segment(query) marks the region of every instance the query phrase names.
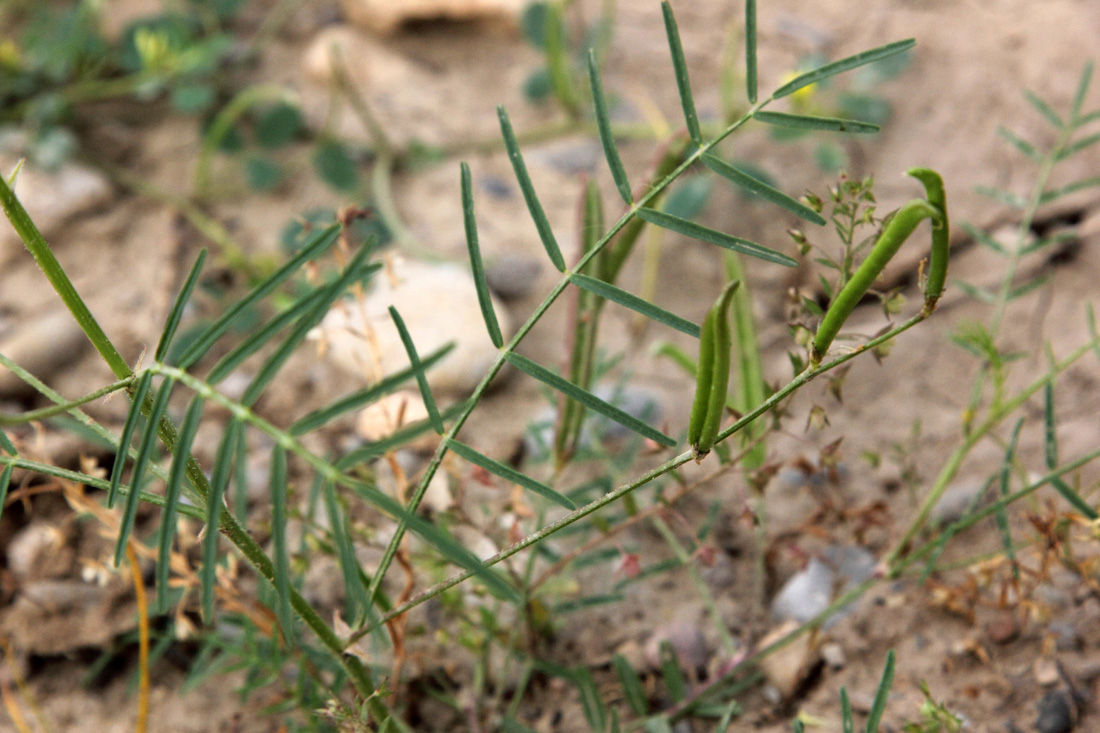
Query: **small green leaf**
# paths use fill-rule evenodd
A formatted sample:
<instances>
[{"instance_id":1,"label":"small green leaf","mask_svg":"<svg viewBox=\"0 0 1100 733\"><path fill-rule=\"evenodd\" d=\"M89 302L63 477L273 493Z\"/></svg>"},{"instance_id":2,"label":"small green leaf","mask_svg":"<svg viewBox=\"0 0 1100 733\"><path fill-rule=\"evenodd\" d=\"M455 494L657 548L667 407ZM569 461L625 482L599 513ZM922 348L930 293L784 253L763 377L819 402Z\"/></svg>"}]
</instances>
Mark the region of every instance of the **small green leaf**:
<instances>
[{"instance_id":1,"label":"small green leaf","mask_svg":"<svg viewBox=\"0 0 1100 733\"><path fill-rule=\"evenodd\" d=\"M1044 100L1029 90L1025 90L1023 94L1025 98L1050 124L1059 129L1064 128L1065 123L1054 109Z\"/></svg>"},{"instance_id":2,"label":"small green leaf","mask_svg":"<svg viewBox=\"0 0 1100 733\"><path fill-rule=\"evenodd\" d=\"M1052 274L1047 274L1035 278L1010 290L1006 296L1006 301L1012 301L1048 283L1052 278Z\"/></svg>"},{"instance_id":3,"label":"small green leaf","mask_svg":"<svg viewBox=\"0 0 1100 733\"><path fill-rule=\"evenodd\" d=\"M571 511L576 509L576 505L570 500L550 487L504 464L494 460L459 441L453 439L448 441L448 448L466 460L508 481L519 485Z\"/></svg>"},{"instance_id":4,"label":"small green leaf","mask_svg":"<svg viewBox=\"0 0 1100 733\"><path fill-rule=\"evenodd\" d=\"M153 402L141 437L131 473L130 486L116 543L114 562L115 567L119 567L126 554L126 546L135 523L141 488L146 468L156 447L157 430L166 408L175 381L166 379L159 388Z\"/></svg>"},{"instance_id":5,"label":"small green leaf","mask_svg":"<svg viewBox=\"0 0 1100 733\"><path fill-rule=\"evenodd\" d=\"M262 147L272 149L286 145L295 139L303 128L304 124L301 112L296 106L285 103L277 103L264 111L257 121L255 129L257 143Z\"/></svg>"},{"instance_id":6,"label":"small green leaf","mask_svg":"<svg viewBox=\"0 0 1100 733\"><path fill-rule=\"evenodd\" d=\"M1012 566L1014 579L1018 582L1020 578L1019 567L1016 558L1014 545L1005 509L1005 504L1011 492L1010 482L1020 433L1024 423L1023 417L1017 423L1013 431L1000 472L1000 492L1002 501L997 503L996 518L1001 537L1003 549Z\"/></svg>"},{"instance_id":7,"label":"small green leaf","mask_svg":"<svg viewBox=\"0 0 1100 733\"><path fill-rule=\"evenodd\" d=\"M532 2L525 9L521 16L521 26L524 37L531 45L541 49L545 47L547 34L547 26L549 18L549 9L546 2Z\"/></svg>"},{"instance_id":8,"label":"small green leaf","mask_svg":"<svg viewBox=\"0 0 1100 733\"><path fill-rule=\"evenodd\" d=\"M1048 382L1044 388L1044 455L1047 468L1052 470L1056 469L1058 462L1058 454L1056 426L1054 407L1053 382ZM1053 486L1074 508L1091 521L1100 518L1100 514L1077 492L1060 477L1055 477L1051 482Z\"/></svg>"},{"instance_id":9,"label":"small green leaf","mask_svg":"<svg viewBox=\"0 0 1100 733\"><path fill-rule=\"evenodd\" d=\"M595 110L598 129L607 162L614 181L621 197L628 206L633 203L633 196L629 182L615 143L608 112L607 102L605 97L594 51L590 50L588 56L588 69Z\"/></svg>"},{"instance_id":10,"label":"small green leaf","mask_svg":"<svg viewBox=\"0 0 1100 733\"><path fill-rule=\"evenodd\" d=\"M195 395L190 402L178 435L165 492L165 504L162 514L157 538L158 552L155 572L156 604L159 613L164 614L168 612L168 602L171 550L172 543L176 530L176 517L186 470L192 444L197 433L203 409L203 398L199 395Z\"/></svg>"},{"instance_id":11,"label":"small green leaf","mask_svg":"<svg viewBox=\"0 0 1100 733\"><path fill-rule=\"evenodd\" d=\"M1093 63L1090 59L1085 65L1083 70L1077 87L1072 105L1070 117L1073 120L1078 120L1087 94L1088 88L1090 84L1093 71Z\"/></svg>"},{"instance_id":12,"label":"small green leaf","mask_svg":"<svg viewBox=\"0 0 1100 733\"><path fill-rule=\"evenodd\" d=\"M668 195L662 210L667 214L684 219L693 219L701 214L708 202L713 189L713 176L697 175L680 179Z\"/></svg>"},{"instance_id":13,"label":"small green leaf","mask_svg":"<svg viewBox=\"0 0 1100 733\"><path fill-rule=\"evenodd\" d=\"M749 104L756 104L758 96L757 42L757 5L756 0L746 0L745 7L745 44L746 66L746 90Z\"/></svg>"},{"instance_id":14,"label":"small green leaf","mask_svg":"<svg viewBox=\"0 0 1100 733\"><path fill-rule=\"evenodd\" d=\"M223 510L224 496L230 477L230 466L237 438L237 431L241 429L241 423L234 418L228 423L217 451L206 507L206 523L201 552L200 588L202 616L206 624L211 624L214 619L214 588L216 581L216 570L220 529L220 515Z\"/></svg>"},{"instance_id":15,"label":"small green leaf","mask_svg":"<svg viewBox=\"0 0 1100 733\"><path fill-rule=\"evenodd\" d=\"M294 628L290 602L291 589L289 557L286 536L287 514L286 510L287 498L287 464L285 448L278 443L274 446L270 474L270 493L272 500L272 537L274 549L274 581L277 597L276 612L284 638L289 643L293 643Z\"/></svg>"},{"instance_id":16,"label":"small green leaf","mask_svg":"<svg viewBox=\"0 0 1100 733\"><path fill-rule=\"evenodd\" d=\"M968 234L972 237L980 244L1001 255L1007 256L1009 253L1007 249L987 232L974 226L968 222L964 222L959 226Z\"/></svg>"},{"instance_id":17,"label":"small green leaf","mask_svg":"<svg viewBox=\"0 0 1100 733\"><path fill-rule=\"evenodd\" d=\"M914 38L895 42L856 54L822 66L800 75L783 85L772 94L772 99L779 99L789 95L805 87L849 70L860 67L905 51L915 46Z\"/></svg>"},{"instance_id":18,"label":"small green leaf","mask_svg":"<svg viewBox=\"0 0 1100 733\"><path fill-rule=\"evenodd\" d=\"M416 375L417 370L410 367L384 378L374 385L355 392L340 399L328 406L314 411L297 421L288 430L288 434L296 436L309 433L345 413L370 403L391 392L402 384ZM449 343L421 360L419 369L426 371L452 352L455 344Z\"/></svg>"},{"instance_id":19,"label":"small green leaf","mask_svg":"<svg viewBox=\"0 0 1100 733\"><path fill-rule=\"evenodd\" d=\"M638 419L552 372L527 358L514 353L506 353L506 360L515 367L591 409L632 430L662 445L670 447L675 445L676 441Z\"/></svg>"},{"instance_id":20,"label":"small green leaf","mask_svg":"<svg viewBox=\"0 0 1100 733\"><path fill-rule=\"evenodd\" d=\"M1003 126L998 126L997 131L998 136L1010 143L1014 147L1023 155L1033 161L1037 162L1042 160L1043 154L1030 143Z\"/></svg>"},{"instance_id":21,"label":"small green leaf","mask_svg":"<svg viewBox=\"0 0 1100 733\"><path fill-rule=\"evenodd\" d=\"M866 733L879 733L879 725L884 714L893 680L896 662L896 652L892 649L888 651L883 673L868 717L866 729Z\"/></svg>"},{"instance_id":22,"label":"small green leaf","mask_svg":"<svg viewBox=\"0 0 1100 733\"><path fill-rule=\"evenodd\" d=\"M249 155L245 161L245 173L247 181L251 189L257 192L269 192L277 188L284 180L283 170L279 164L269 157L257 155Z\"/></svg>"},{"instance_id":23,"label":"small green leaf","mask_svg":"<svg viewBox=\"0 0 1100 733\"><path fill-rule=\"evenodd\" d=\"M346 609L348 620L359 618L361 612L366 612L371 609L367 592L347 529L347 519L340 510L336 497L335 488L331 482L325 481L322 488L326 511L332 531L332 540L338 551L338 558L344 580Z\"/></svg>"},{"instance_id":24,"label":"small green leaf","mask_svg":"<svg viewBox=\"0 0 1100 733\"><path fill-rule=\"evenodd\" d=\"M408 356L410 363L415 371L420 392L428 412L430 421L434 430L441 435L445 432L444 427L422 365L419 359L415 346L404 322L397 310L392 305L387 309L397 329Z\"/></svg>"},{"instance_id":25,"label":"small green leaf","mask_svg":"<svg viewBox=\"0 0 1100 733\"><path fill-rule=\"evenodd\" d=\"M460 164L461 174L461 189L466 239L473 277L483 318L493 345L498 348L502 347L503 339L490 294L480 253L470 171L466 162Z\"/></svg>"},{"instance_id":26,"label":"small green leaf","mask_svg":"<svg viewBox=\"0 0 1100 733\"><path fill-rule=\"evenodd\" d=\"M604 731L606 727L607 712L600 696L599 691L591 674L587 668L579 666L572 670L571 677L580 695L582 709L587 722L592 731Z\"/></svg>"},{"instance_id":27,"label":"small green leaf","mask_svg":"<svg viewBox=\"0 0 1100 733\"><path fill-rule=\"evenodd\" d=\"M606 282L579 273L575 273L570 276L570 280L577 285L593 293L639 313L651 319L694 337L699 338L700 330L698 325L686 319L680 317L654 304Z\"/></svg>"},{"instance_id":28,"label":"small green leaf","mask_svg":"<svg viewBox=\"0 0 1100 733\"><path fill-rule=\"evenodd\" d=\"M524 81L522 87L525 99L531 102L540 102L546 100L552 91L552 84L549 72L545 67L540 67L530 73Z\"/></svg>"},{"instance_id":29,"label":"small green leaf","mask_svg":"<svg viewBox=\"0 0 1100 733\"><path fill-rule=\"evenodd\" d=\"M511 124L505 109L502 105L498 110L498 116L506 149L529 211L535 224L541 240L553 264L559 271L564 272L566 268L564 260L549 223L529 175Z\"/></svg>"},{"instance_id":30,"label":"small green leaf","mask_svg":"<svg viewBox=\"0 0 1100 733\"><path fill-rule=\"evenodd\" d=\"M306 262L317 257L337 240L340 230L339 224L334 224L320 231L292 258L283 266L259 283L242 299L238 301L201 335L197 337L190 347L182 354L178 361L179 368L186 369L196 362L225 332L241 315L251 310L258 302L286 280Z\"/></svg>"},{"instance_id":31,"label":"small green leaf","mask_svg":"<svg viewBox=\"0 0 1100 733\"><path fill-rule=\"evenodd\" d=\"M817 212L782 192L762 182L757 178L742 171L711 154L703 154L702 159L704 164L713 171L738 186L808 221L821 225L826 223L826 219Z\"/></svg>"},{"instance_id":32,"label":"small green leaf","mask_svg":"<svg viewBox=\"0 0 1100 733\"><path fill-rule=\"evenodd\" d=\"M211 107L216 100L216 90L210 84L185 84L173 88L171 96L171 103L174 109L180 113L185 115L201 113Z\"/></svg>"},{"instance_id":33,"label":"small green leaf","mask_svg":"<svg viewBox=\"0 0 1100 733\"><path fill-rule=\"evenodd\" d=\"M1075 192L1086 189L1100 186L1100 176L1096 176L1080 180L1062 187L1044 192L1040 199L1040 203L1048 203L1062 197Z\"/></svg>"},{"instance_id":34,"label":"small green leaf","mask_svg":"<svg viewBox=\"0 0 1100 733\"><path fill-rule=\"evenodd\" d=\"M674 14L671 6L668 0L663 0L661 6L680 98L686 125L689 136L696 145L702 145L702 137L692 93L688 71L681 40Z\"/></svg>"},{"instance_id":35,"label":"small green leaf","mask_svg":"<svg viewBox=\"0 0 1100 733\"><path fill-rule=\"evenodd\" d=\"M1096 133L1070 144L1058 153L1055 159L1057 163L1066 159L1079 152L1092 146L1100 141L1100 133Z\"/></svg>"},{"instance_id":36,"label":"small green leaf","mask_svg":"<svg viewBox=\"0 0 1100 733\"><path fill-rule=\"evenodd\" d=\"M846 687L842 687L840 693L840 700L842 729L843 733L854 733L855 728L854 719L849 696Z\"/></svg>"},{"instance_id":37,"label":"small green leaf","mask_svg":"<svg viewBox=\"0 0 1100 733\"><path fill-rule=\"evenodd\" d=\"M875 133L881 130L878 125L856 120L765 111L755 112L753 117L762 122L780 127L803 130L831 131L846 133Z\"/></svg>"},{"instance_id":38,"label":"small green leaf","mask_svg":"<svg viewBox=\"0 0 1100 733\"><path fill-rule=\"evenodd\" d=\"M982 303L991 304L995 303L998 299L996 294L984 288L957 279L952 281L957 287L969 296Z\"/></svg>"},{"instance_id":39,"label":"small green leaf","mask_svg":"<svg viewBox=\"0 0 1100 733\"><path fill-rule=\"evenodd\" d=\"M676 232L692 238L774 263L795 268L798 264L796 260L773 250L745 239L735 237L653 209L642 208L637 211L639 217L650 223Z\"/></svg>"},{"instance_id":40,"label":"small green leaf","mask_svg":"<svg viewBox=\"0 0 1100 733\"><path fill-rule=\"evenodd\" d=\"M131 406L124 424L111 473L107 502L108 507L112 508L116 499L134 431L140 419L142 406L149 390L153 376L151 372L145 371L138 377L131 400Z\"/></svg>"},{"instance_id":41,"label":"small green leaf","mask_svg":"<svg viewBox=\"0 0 1100 733\"><path fill-rule=\"evenodd\" d=\"M291 332L261 366L256 375L250 383L241 399L242 404L252 406L286 361L305 338L309 331L321 321L330 307L344 292L353 283L359 280L365 275L378 269L379 264L365 264L373 246L369 243L358 250L339 277L332 284L322 287L322 293L299 318Z\"/></svg>"},{"instance_id":42,"label":"small green leaf","mask_svg":"<svg viewBox=\"0 0 1100 733\"><path fill-rule=\"evenodd\" d=\"M659 655L661 675L665 685L667 695L674 702L681 702L687 695L687 685L682 668L676 653L668 640L661 640L659 647Z\"/></svg>"},{"instance_id":43,"label":"small green leaf","mask_svg":"<svg viewBox=\"0 0 1100 733\"><path fill-rule=\"evenodd\" d=\"M6 501L11 479L13 472L13 466L9 463L0 474L0 517L6 505Z\"/></svg>"},{"instance_id":44,"label":"small green leaf","mask_svg":"<svg viewBox=\"0 0 1100 733\"><path fill-rule=\"evenodd\" d=\"M14 457L17 453L15 446L4 432L3 430L0 430L0 449Z\"/></svg>"},{"instance_id":45,"label":"small green leaf","mask_svg":"<svg viewBox=\"0 0 1100 733\"><path fill-rule=\"evenodd\" d=\"M156 348L154 359L158 362L163 362L168 352L175 333L181 320L184 309L196 284L208 251L204 247L200 252L175 301L170 311Z\"/></svg>"},{"instance_id":46,"label":"small green leaf","mask_svg":"<svg viewBox=\"0 0 1100 733\"><path fill-rule=\"evenodd\" d=\"M1027 200L1023 197L994 187L982 185L976 185L973 190L977 193L993 200L1014 208L1021 209L1026 209L1028 205Z\"/></svg>"},{"instance_id":47,"label":"small green leaf","mask_svg":"<svg viewBox=\"0 0 1100 733\"><path fill-rule=\"evenodd\" d=\"M645 716L648 710L648 700L639 676L626 658L621 654L616 654L612 660L612 665L621 683L626 701L636 715Z\"/></svg>"},{"instance_id":48,"label":"small green leaf","mask_svg":"<svg viewBox=\"0 0 1100 733\"><path fill-rule=\"evenodd\" d=\"M318 175L326 183L338 191L347 192L354 190L358 186L359 178L358 167L346 146L336 140L329 140L320 143L314 153L313 162Z\"/></svg>"}]
</instances>

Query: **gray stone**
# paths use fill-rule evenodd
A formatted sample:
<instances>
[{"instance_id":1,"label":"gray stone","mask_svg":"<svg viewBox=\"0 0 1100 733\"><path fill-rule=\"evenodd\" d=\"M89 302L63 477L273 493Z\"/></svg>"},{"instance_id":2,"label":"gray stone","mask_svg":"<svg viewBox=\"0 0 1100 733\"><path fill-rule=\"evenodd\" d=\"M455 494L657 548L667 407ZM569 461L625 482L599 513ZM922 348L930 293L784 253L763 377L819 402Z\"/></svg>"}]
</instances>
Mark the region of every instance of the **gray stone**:
<instances>
[{"instance_id":1,"label":"gray stone","mask_svg":"<svg viewBox=\"0 0 1100 733\"><path fill-rule=\"evenodd\" d=\"M507 301L520 300L530 295L537 284L542 268L541 262L534 258L521 255L508 254L494 259L486 267L486 278L489 288L497 295Z\"/></svg>"},{"instance_id":2,"label":"gray stone","mask_svg":"<svg viewBox=\"0 0 1100 733\"><path fill-rule=\"evenodd\" d=\"M1075 728L1073 706L1067 694L1059 690L1052 690L1044 695L1038 704L1038 716L1034 728L1040 733L1068 733Z\"/></svg>"},{"instance_id":3,"label":"gray stone","mask_svg":"<svg viewBox=\"0 0 1100 733\"><path fill-rule=\"evenodd\" d=\"M60 310L28 317L9 332L0 336L0 352L39 379L48 383L51 376L61 369L72 364L89 342L81 329L68 311ZM30 394L35 390L9 370L0 365L0 396L16 396Z\"/></svg>"}]
</instances>

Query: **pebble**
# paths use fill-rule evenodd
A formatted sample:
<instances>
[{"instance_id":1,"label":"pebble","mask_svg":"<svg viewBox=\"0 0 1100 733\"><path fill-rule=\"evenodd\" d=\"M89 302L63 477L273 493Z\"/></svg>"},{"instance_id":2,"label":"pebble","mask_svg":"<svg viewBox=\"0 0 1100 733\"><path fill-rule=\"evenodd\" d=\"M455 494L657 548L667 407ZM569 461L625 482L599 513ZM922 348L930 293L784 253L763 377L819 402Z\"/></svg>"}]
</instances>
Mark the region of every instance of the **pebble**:
<instances>
[{"instance_id":1,"label":"pebble","mask_svg":"<svg viewBox=\"0 0 1100 733\"><path fill-rule=\"evenodd\" d=\"M840 669L846 666L847 662L846 656L843 647L839 644L835 642L831 642L822 646L821 651L821 657L831 669Z\"/></svg>"},{"instance_id":2,"label":"pebble","mask_svg":"<svg viewBox=\"0 0 1100 733\"><path fill-rule=\"evenodd\" d=\"M967 482L958 484L949 485L945 490L929 515L931 523L935 526L942 526L959 520L969 511L984 487L982 483Z\"/></svg>"},{"instance_id":3,"label":"pebble","mask_svg":"<svg viewBox=\"0 0 1100 733\"><path fill-rule=\"evenodd\" d=\"M663 414L663 408L658 397L652 393L642 389L626 386L603 384L592 390L595 395L635 417L652 425L660 422ZM591 410L586 410L585 421L581 431L580 442L582 448L591 449L598 443L612 443L628 439L635 434L630 429ZM530 423L524 438L525 455L536 459L547 454L553 447L554 432L557 424L557 407L549 407Z\"/></svg>"},{"instance_id":4,"label":"pebble","mask_svg":"<svg viewBox=\"0 0 1100 733\"><path fill-rule=\"evenodd\" d=\"M1033 674L1036 681L1040 686L1047 687L1051 687L1057 684L1061 678L1056 662L1052 659L1044 657L1038 657L1033 664Z\"/></svg>"},{"instance_id":5,"label":"pebble","mask_svg":"<svg viewBox=\"0 0 1100 733\"><path fill-rule=\"evenodd\" d=\"M1058 690L1053 690L1046 693L1038 704L1038 716L1035 723L1035 730L1041 733L1068 733L1074 729L1074 722L1073 707L1065 692Z\"/></svg>"},{"instance_id":6,"label":"pebble","mask_svg":"<svg viewBox=\"0 0 1100 733\"><path fill-rule=\"evenodd\" d=\"M385 396L370 405L359 413L356 424L356 433L368 442L375 442L387 438L401 428L428 419L429 415L425 404L419 393L408 390L402 390ZM421 438L416 442L420 444L411 447L432 449L438 441L438 437L430 433L426 438Z\"/></svg>"},{"instance_id":7,"label":"pebble","mask_svg":"<svg viewBox=\"0 0 1100 733\"><path fill-rule=\"evenodd\" d=\"M329 610L338 608L344 599L345 589L343 573L337 561L331 556L318 555L312 558L304 575L302 583L302 593L304 597L313 607Z\"/></svg>"},{"instance_id":8,"label":"pebble","mask_svg":"<svg viewBox=\"0 0 1100 733\"><path fill-rule=\"evenodd\" d=\"M351 22L373 33L387 35L397 32L404 25L409 22L430 20L498 22L503 21L513 26L517 25L519 17L529 0L343 0L344 13Z\"/></svg>"},{"instance_id":9,"label":"pebble","mask_svg":"<svg viewBox=\"0 0 1100 733\"><path fill-rule=\"evenodd\" d=\"M372 281L373 287L361 303L349 300L338 303L311 333L311 338L321 343L321 353L345 373L365 381L379 369L384 376L409 367L409 359L398 332L386 309L392 304L401 315L421 359L453 341L455 348L427 372L427 379L436 397L466 395L476 387L499 353L489 338L478 302L475 284L468 269L459 265L395 261L391 272L380 273ZM513 330L505 308L495 301L494 308L502 333L507 339Z\"/></svg>"},{"instance_id":10,"label":"pebble","mask_svg":"<svg viewBox=\"0 0 1100 733\"><path fill-rule=\"evenodd\" d=\"M325 28L316 34L302 55L301 68L307 79L319 85L328 86L337 80L337 67L334 63L334 54L338 64L341 60L343 68L355 88L361 92L372 80L387 78L395 72L408 73L410 69L409 62L386 48L375 39L348 25L334 25Z\"/></svg>"},{"instance_id":11,"label":"pebble","mask_svg":"<svg viewBox=\"0 0 1100 733\"><path fill-rule=\"evenodd\" d=\"M89 343L83 332L67 310L57 310L35 316L29 316L10 332L0 338L0 352L39 379L49 383L51 376L60 370L71 365ZM0 396L11 397L33 393L34 389L4 367L0 367Z\"/></svg>"},{"instance_id":12,"label":"pebble","mask_svg":"<svg viewBox=\"0 0 1100 733\"><path fill-rule=\"evenodd\" d=\"M542 265L540 261L532 257L521 255L507 254L492 260L486 267L486 278L489 288L498 296L506 301L520 300L530 295L534 290L542 270Z\"/></svg>"},{"instance_id":13,"label":"pebble","mask_svg":"<svg viewBox=\"0 0 1100 733\"><path fill-rule=\"evenodd\" d=\"M759 666L770 686L774 688L779 699L784 700L790 698L797 688L798 684L806 672L817 659L810 634L802 634L785 646L761 660ZM784 637L799 627L799 623L792 620L784 623L768 632L758 643L757 648L762 649Z\"/></svg>"},{"instance_id":14,"label":"pebble","mask_svg":"<svg viewBox=\"0 0 1100 733\"><path fill-rule=\"evenodd\" d=\"M1084 641L1078 631L1071 623L1060 621L1056 621L1049 624L1049 632L1054 636L1055 640L1056 649L1063 652L1072 651L1078 651L1082 649L1084 645Z\"/></svg>"},{"instance_id":15,"label":"pebble","mask_svg":"<svg viewBox=\"0 0 1100 733\"><path fill-rule=\"evenodd\" d=\"M8 568L17 579L27 579L33 576L42 576L42 563L63 546L65 540L58 528L42 522L33 522L14 534L9 543L7 550L7 560Z\"/></svg>"},{"instance_id":16,"label":"pebble","mask_svg":"<svg viewBox=\"0 0 1100 733\"><path fill-rule=\"evenodd\" d=\"M27 159L16 179L15 192L37 227L48 238L55 233L70 217L103 205L112 197L112 187L108 180L93 168L70 161L48 170ZM0 229L0 262L21 249L22 243L13 228L5 223ZM21 139L13 135L3 142L4 153L0 154L0 171L7 179L19 158L19 153L11 154L6 151L21 147Z\"/></svg>"},{"instance_id":17,"label":"pebble","mask_svg":"<svg viewBox=\"0 0 1100 733\"><path fill-rule=\"evenodd\" d=\"M650 669L659 669L661 665L660 649L662 644L667 642L676 656L681 668L689 674L701 674L706 668L709 655L705 638L698 626L688 621L680 620L666 624L655 629L645 645L644 658Z\"/></svg>"},{"instance_id":18,"label":"pebble","mask_svg":"<svg viewBox=\"0 0 1100 733\"><path fill-rule=\"evenodd\" d=\"M1015 615L1010 612L1000 612L992 619L986 623L985 628L986 634L993 643L1002 645L1008 644L1017 639L1020 633L1020 627Z\"/></svg>"},{"instance_id":19,"label":"pebble","mask_svg":"<svg viewBox=\"0 0 1100 733\"><path fill-rule=\"evenodd\" d=\"M861 547L829 546L823 553L823 559L812 558L805 568L791 577L772 600L771 613L776 620L791 620L801 623L806 623L824 611L832 601L835 590L839 584L838 592L842 593L870 578L876 567L875 557ZM828 627L852 611L853 603L837 612L825 622L824 627Z\"/></svg>"}]
</instances>

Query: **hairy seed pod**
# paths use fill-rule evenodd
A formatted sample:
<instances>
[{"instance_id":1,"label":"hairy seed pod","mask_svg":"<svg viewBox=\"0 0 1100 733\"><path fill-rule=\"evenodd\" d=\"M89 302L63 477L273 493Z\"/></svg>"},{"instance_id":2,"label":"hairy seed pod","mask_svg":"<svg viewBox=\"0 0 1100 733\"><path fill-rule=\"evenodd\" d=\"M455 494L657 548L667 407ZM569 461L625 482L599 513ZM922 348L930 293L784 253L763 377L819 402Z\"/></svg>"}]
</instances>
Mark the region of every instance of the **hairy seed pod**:
<instances>
[{"instance_id":1,"label":"hairy seed pod","mask_svg":"<svg viewBox=\"0 0 1100 733\"><path fill-rule=\"evenodd\" d=\"M688 438L696 460L701 460L713 447L720 429L727 399L732 340L729 312L733 297L739 285L739 281L730 281L704 319L701 334L696 390L689 422Z\"/></svg>"}]
</instances>

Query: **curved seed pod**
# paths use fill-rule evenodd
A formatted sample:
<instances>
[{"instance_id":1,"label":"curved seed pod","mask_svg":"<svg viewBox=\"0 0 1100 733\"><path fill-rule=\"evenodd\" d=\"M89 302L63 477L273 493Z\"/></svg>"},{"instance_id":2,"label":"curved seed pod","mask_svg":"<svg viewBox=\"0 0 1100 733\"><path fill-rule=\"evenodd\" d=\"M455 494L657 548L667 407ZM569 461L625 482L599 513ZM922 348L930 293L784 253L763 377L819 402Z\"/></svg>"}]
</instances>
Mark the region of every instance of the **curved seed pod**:
<instances>
[{"instance_id":1,"label":"curved seed pod","mask_svg":"<svg viewBox=\"0 0 1100 733\"><path fill-rule=\"evenodd\" d=\"M903 206L889 219L867 258L863 261L830 306L819 327L810 352L811 366L819 364L845 321L904 242L923 219L929 218L942 229L942 235L933 228L933 265L929 275L929 288L926 297L926 309L934 286L941 292L946 275L946 214L942 208L924 200L914 199ZM928 169L913 169L913 175L926 184L926 190L943 200L942 179L936 187L938 175Z\"/></svg>"},{"instance_id":2,"label":"curved seed pod","mask_svg":"<svg viewBox=\"0 0 1100 733\"><path fill-rule=\"evenodd\" d=\"M932 219L932 247L929 262L928 278L925 289L925 311L929 313L933 310L944 289L949 259L949 223L945 192L942 177L935 171L925 168L913 168L908 170L907 174L917 179L924 185L928 202L939 210L940 216Z\"/></svg>"},{"instance_id":3,"label":"curved seed pod","mask_svg":"<svg viewBox=\"0 0 1100 733\"><path fill-rule=\"evenodd\" d=\"M733 297L739 285L739 281L731 281L726 286L704 319L701 334L696 390L689 422L688 436L696 461L701 460L713 447L720 428L727 398L732 341L729 312Z\"/></svg>"}]
</instances>

